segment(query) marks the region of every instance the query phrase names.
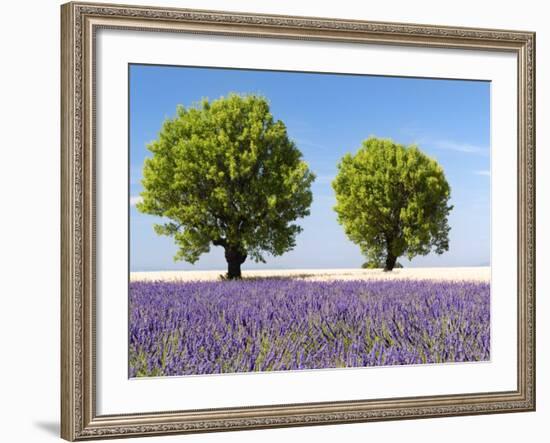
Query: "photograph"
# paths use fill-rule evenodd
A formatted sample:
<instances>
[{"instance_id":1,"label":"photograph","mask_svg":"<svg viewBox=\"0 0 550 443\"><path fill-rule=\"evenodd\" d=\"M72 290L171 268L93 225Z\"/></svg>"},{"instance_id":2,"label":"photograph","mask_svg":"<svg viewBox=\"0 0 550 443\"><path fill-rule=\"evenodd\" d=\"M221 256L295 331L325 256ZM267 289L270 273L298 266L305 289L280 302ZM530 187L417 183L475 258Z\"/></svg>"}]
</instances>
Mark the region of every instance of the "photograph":
<instances>
[{"instance_id":1,"label":"photograph","mask_svg":"<svg viewBox=\"0 0 550 443\"><path fill-rule=\"evenodd\" d=\"M383 438L418 419L447 428L450 417L464 423L474 417L491 440L495 430L520 441L531 420L527 415L510 434L481 422L505 413L535 412L537 393L536 310L536 140L536 32L543 24L530 21L516 27L517 10L508 21L494 15L494 4L472 17L470 7L443 17L415 4L416 17L389 7L387 16L356 4L323 10L276 3L226 11L208 1L203 5L130 5L71 2L61 5L58 37L60 89L42 88L57 98L60 110L59 216L60 256L60 314L44 316L59 321L60 436L69 441L255 430L278 441L275 428L326 426L324 430L345 431L347 423ZM442 434L419 429L419 439ZM324 431L312 440L335 440ZM461 425L451 435L462 438Z\"/></svg>"},{"instance_id":2,"label":"photograph","mask_svg":"<svg viewBox=\"0 0 550 443\"><path fill-rule=\"evenodd\" d=\"M130 378L434 364L466 364L491 361L491 81L466 80L143 64L128 65L129 166L128 175L129 270L128 371Z\"/></svg>"}]
</instances>

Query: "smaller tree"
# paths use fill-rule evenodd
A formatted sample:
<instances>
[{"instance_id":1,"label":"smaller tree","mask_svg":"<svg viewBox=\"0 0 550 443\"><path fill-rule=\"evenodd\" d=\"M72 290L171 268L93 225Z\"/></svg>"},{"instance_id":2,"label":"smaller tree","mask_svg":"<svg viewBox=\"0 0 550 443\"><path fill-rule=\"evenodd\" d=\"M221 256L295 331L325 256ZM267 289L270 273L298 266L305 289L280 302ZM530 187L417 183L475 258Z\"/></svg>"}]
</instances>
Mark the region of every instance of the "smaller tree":
<instances>
[{"instance_id":1,"label":"smaller tree","mask_svg":"<svg viewBox=\"0 0 550 443\"><path fill-rule=\"evenodd\" d=\"M448 223L448 215L453 207L447 204L450 198L450 189L441 166L414 146L405 147L390 140L379 139L372 137L363 142L362 146L355 155L345 154L338 166L338 173L332 184L336 194L337 203L334 209L348 237L361 248L362 253L367 257L367 263L384 263L384 271L391 271L395 266L398 257L405 255L410 259L418 255L427 255L433 248L438 255L448 250L449 245L448 234L450 230Z\"/></svg>"}]
</instances>

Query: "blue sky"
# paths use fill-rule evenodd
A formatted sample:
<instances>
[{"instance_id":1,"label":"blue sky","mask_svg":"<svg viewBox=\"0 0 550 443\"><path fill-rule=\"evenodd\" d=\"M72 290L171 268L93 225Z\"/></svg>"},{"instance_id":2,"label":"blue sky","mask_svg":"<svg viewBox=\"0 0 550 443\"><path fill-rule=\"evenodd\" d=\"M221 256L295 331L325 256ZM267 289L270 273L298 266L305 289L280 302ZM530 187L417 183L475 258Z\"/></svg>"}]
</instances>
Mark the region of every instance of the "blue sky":
<instances>
[{"instance_id":1,"label":"blue sky","mask_svg":"<svg viewBox=\"0 0 550 443\"><path fill-rule=\"evenodd\" d=\"M214 247L195 264L172 261L177 248L171 238L155 235L152 225L161 222L160 218L139 213L135 207L141 188L140 180L143 161L149 154L145 145L157 137L163 121L174 116L178 103L188 107L203 98L216 99L231 92L260 94L268 98L274 118L282 120L317 178L312 188L314 197L310 216L299 221L304 230L298 237L295 249L280 257L267 256L267 264L246 261L242 268L357 268L365 261L358 247L347 239L333 209L335 198L330 184L335 175L337 162L346 152L355 152L369 135L391 139L403 144L414 143L443 166L452 191L451 203L455 206L449 218L451 228L449 251L441 255L431 254L408 261L402 257L399 261L406 266L469 266L488 265L490 260L490 82L330 74L135 65L130 65L130 271L181 269L226 269L222 248Z\"/></svg>"}]
</instances>

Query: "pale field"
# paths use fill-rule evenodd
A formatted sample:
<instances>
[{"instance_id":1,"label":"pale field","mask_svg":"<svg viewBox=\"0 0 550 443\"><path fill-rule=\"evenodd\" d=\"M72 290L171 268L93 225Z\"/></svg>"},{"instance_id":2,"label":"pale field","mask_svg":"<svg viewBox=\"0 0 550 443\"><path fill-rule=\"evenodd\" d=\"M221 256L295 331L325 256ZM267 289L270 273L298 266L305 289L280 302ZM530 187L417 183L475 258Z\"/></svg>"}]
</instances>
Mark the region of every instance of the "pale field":
<instances>
[{"instance_id":1,"label":"pale field","mask_svg":"<svg viewBox=\"0 0 550 443\"><path fill-rule=\"evenodd\" d=\"M384 272L380 269L296 269L286 270L282 269L264 270L243 270L242 275L244 279L248 278L287 277L315 281L346 280L403 280L401 279L452 281L490 281L490 267L436 267L431 268L409 268L395 269L390 272ZM207 271L166 271L144 272L131 272L130 281L210 281L219 280L221 275L225 274L226 270L209 270Z\"/></svg>"}]
</instances>

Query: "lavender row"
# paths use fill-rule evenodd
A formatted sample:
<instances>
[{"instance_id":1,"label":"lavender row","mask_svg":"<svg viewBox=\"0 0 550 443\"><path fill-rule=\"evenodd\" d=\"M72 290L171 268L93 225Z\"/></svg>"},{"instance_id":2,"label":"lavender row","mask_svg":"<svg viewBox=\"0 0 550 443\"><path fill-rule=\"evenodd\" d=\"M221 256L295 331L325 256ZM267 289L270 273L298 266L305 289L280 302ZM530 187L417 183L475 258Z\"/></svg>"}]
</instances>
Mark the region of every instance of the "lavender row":
<instances>
[{"instance_id":1,"label":"lavender row","mask_svg":"<svg viewBox=\"0 0 550 443\"><path fill-rule=\"evenodd\" d=\"M488 283L470 282L402 281L337 281L323 282L286 279L260 279L254 280L207 282L133 282L130 286L130 377L290 370L454 362L484 361L489 359L490 345L490 287Z\"/></svg>"}]
</instances>

